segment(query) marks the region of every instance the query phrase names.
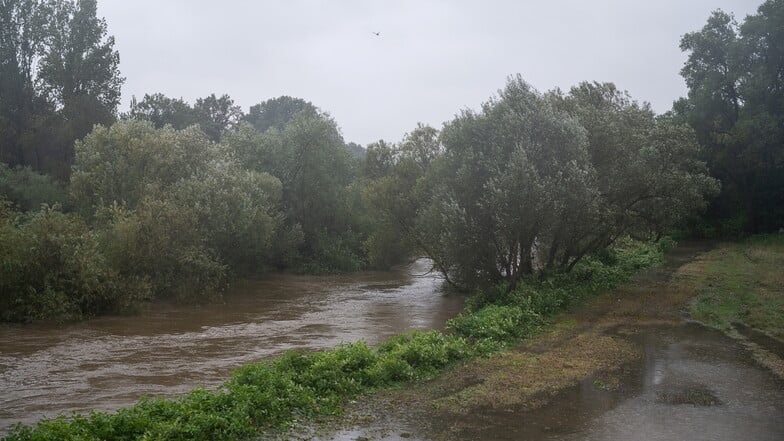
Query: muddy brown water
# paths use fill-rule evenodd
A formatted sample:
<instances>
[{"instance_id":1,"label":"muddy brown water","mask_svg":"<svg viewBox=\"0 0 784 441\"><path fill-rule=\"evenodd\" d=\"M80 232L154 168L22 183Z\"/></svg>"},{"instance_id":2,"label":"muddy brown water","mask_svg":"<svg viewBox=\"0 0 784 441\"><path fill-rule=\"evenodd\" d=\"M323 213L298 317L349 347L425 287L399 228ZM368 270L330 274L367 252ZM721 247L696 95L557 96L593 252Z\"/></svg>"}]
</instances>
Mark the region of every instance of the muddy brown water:
<instances>
[{"instance_id":1,"label":"muddy brown water","mask_svg":"<svg viewBox=\"0 0 784 441\"><path fill-rule=\"evenodd\" d=\"M440 280L435 274L425 274L428 262L418 261L408 268L387 272L372 272L326 277L279 275L256 281L245 281L227 294L225 303L196 307L156 305L137 316L103 318L72 325L45 324L0 327L0 435L17 422L32 423L42 418L91 410L110 410L132 404L142 396L173 396L200 387L216 387L225 381L232 370L245 363L267 358L288 349L320 349L359 340L374 344L406 330L440 328L462 309L462 298L443 294Z\"/></svg>"}]
</instances>

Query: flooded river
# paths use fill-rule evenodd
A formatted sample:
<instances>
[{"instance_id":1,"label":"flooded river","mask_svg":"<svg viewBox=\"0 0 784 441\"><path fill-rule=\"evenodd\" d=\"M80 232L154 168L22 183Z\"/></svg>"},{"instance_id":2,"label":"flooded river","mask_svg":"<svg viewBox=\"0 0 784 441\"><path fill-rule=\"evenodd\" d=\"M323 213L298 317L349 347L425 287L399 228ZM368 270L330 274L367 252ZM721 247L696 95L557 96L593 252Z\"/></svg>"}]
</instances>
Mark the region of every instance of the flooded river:
<instances>
[{"instance_id":1,"label":"flooded river","mask_svg":"<svg viewBox=\"0 0 784 441\"><path fill-rule=\"evenodd\" d=\"M15 422L32 423L44 417L93 409L108 410L132 404L143 395L170 396L186 392L196 387L215 387L225 381L231 371L242 364L262 359L292 348L311 349L329 348L343 342L362 340L374 344L405 330L439 328L462 309L462 298L442 295L440 279L435 275L424 275L427 262L420 261L405 270L322 277L279 275L256 281L245 281L229 293L224 304L195 307L157 305L138 316L103 318L72 325L33 325L0 327L0 433L6 432Z\"/></svg>"}]
</instances>

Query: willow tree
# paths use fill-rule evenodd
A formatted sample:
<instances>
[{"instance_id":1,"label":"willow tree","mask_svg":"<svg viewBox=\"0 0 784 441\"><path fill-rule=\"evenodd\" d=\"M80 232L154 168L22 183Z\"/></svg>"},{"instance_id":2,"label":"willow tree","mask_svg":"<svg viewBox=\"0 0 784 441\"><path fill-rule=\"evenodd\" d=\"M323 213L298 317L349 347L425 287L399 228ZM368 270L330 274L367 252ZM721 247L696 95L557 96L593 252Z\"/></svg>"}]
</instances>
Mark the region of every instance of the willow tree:
<instances>
[{"instance_id":1,"label":"willow tree","mask_svg":"<svg viewBox=\"0 0 784 441\"><path fill-rule=\"evenodd\" d=\"M441 134L444 152L432 168L428 184L433 188L432 198L418 215L418 227L425 232L431 256L454 282L460 285L472 285L505 281L512 287L524 276L533 272L538 265L537 255L545 245L544 237L552 235L552 228L560 219L569 218L576 222L588 216L595 205L595 174L589 160L585 131L574 118L557 110L543 97L518 76L510 80L498 96L483 105L481 112L466 111L445 126Z\"/></svg>"},{"instance_id":2,"label":"willow tree","mask_svg":"<svg viewBox=\"0 0 784 441\"><path fill-rule=\"evenodd\" d=\"M669 118L656 117L647 104L639 104L610 84L583 83L564 95L560 90L541 95L518 76L478 111L467 110L445 125L440 134L422 127L391 151L392 166L375 167L366 199L388 227L375 232L395 231L412 250L428 256L452 284L465 288L504 282L512 290L522 278L543 271L569 271L586 256L603 250L625 235L657 237L679 220L705 206L705 198L717 185L705 172L705 164L697 160L698 148L692 129Z\"/></svg>"}]
</instances>

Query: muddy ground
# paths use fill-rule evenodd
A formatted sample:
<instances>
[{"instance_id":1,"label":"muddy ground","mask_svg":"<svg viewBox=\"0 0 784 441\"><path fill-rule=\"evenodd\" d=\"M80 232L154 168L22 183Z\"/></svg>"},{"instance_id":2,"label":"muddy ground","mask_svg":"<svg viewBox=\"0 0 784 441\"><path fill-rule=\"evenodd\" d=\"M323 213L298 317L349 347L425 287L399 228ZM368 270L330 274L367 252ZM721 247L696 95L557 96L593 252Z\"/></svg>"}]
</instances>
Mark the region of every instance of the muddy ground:
<instances>
[{"instance_id":1,"label":"muddy ground","mask_svg":"<svg viewBox=\"0 0 784 441\"><path fill-rule=\"evenodd\" d=\"M686 310L698 291L697 281L709 257L706 244L686 244L669 253L663 266L642 272L631 281L556 319L550 330L502 354L456 366L434 380L362 398L351 403L346 414L285 435L290 439L348 440L395 439L444 440L637 440L783 440L784 432L784 364L779 350L736 335L734 339L690 321Z\"/></svg>"}]
</instances>

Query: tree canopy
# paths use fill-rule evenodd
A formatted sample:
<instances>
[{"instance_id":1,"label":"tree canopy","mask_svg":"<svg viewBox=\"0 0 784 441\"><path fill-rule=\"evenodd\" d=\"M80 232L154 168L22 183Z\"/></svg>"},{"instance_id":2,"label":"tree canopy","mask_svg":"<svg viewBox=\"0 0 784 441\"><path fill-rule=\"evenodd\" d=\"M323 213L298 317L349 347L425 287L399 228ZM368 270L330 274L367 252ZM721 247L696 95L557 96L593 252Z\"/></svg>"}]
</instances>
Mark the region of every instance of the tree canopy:
<instances>
[{"instance_id":1,"label":"tree canopy","mask_svg":"<svg viewBox=\"0 0 784 441\"><path fill-rule=\"evenodd\" d=\"M784 225L784 0L768 0L758 8L757 14L748 16L740 26L731 15L719 10L715 11L701 30L683 35L680 48L689 55L681 72L689 88L688 97L674 104L675 115L689 122L696 132L712 175L722 181L722 192L711 202L708 223L730 233L742 230L753 232L776 230Z\"/></svg>"},{"instance_id":2,"label":"tree canopy","mask_svg":"<svg viewBox=\"0 0 784 441\"><path fill-rule=\"evenodd\" d=\"M21 165L51 174L62 180L67 180L73 158L73 142L90 132L95 124L108 124L113 121L120 98L120 88L124 80L119 73L119 54L114 48L114 38L108 35L105 21L96 17L96 0L19 0L0 2L0 118L0 155L3 161L12 166Z\"/></svg>"}]
</instances>

